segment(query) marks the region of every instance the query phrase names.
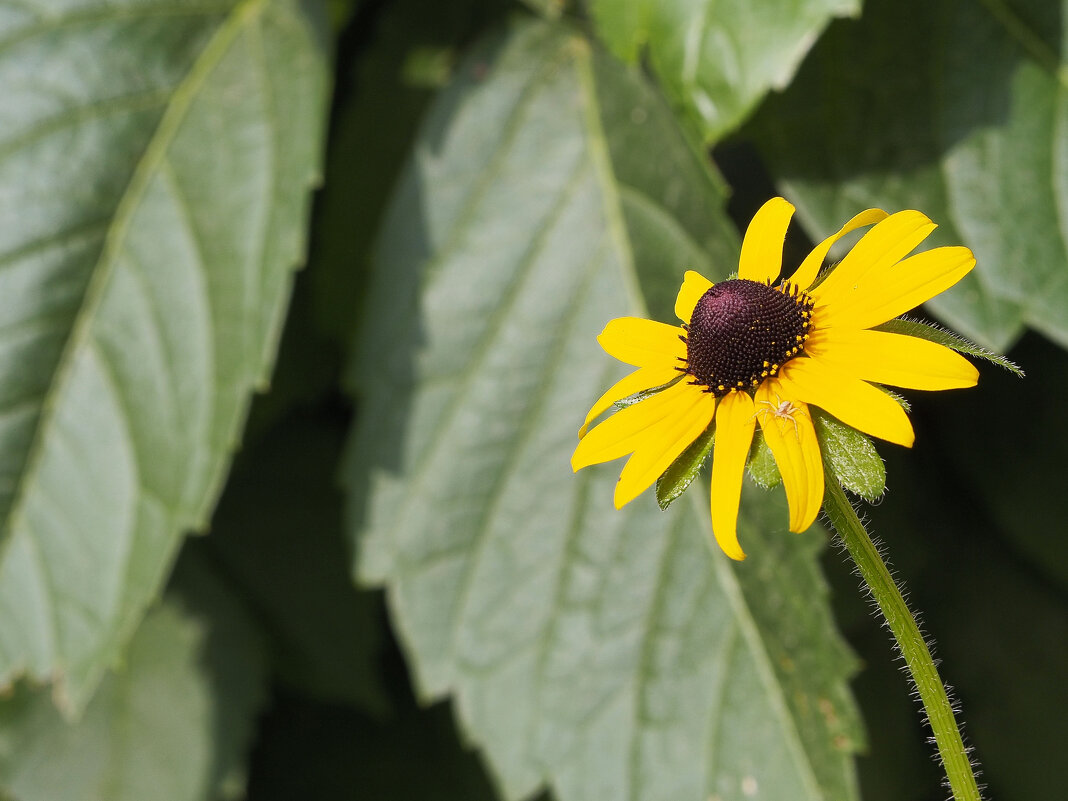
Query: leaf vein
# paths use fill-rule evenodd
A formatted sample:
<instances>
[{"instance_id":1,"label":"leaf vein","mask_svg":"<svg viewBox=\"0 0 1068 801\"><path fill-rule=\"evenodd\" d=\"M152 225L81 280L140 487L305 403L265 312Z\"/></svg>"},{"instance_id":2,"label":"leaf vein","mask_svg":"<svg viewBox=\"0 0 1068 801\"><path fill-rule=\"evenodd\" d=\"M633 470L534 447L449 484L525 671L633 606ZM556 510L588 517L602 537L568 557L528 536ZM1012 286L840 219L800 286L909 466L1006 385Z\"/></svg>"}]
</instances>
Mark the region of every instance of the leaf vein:
<instances>
[{"instance_id":1,"label":"leaf vein","mask_svg":"<svg viewBox=\"0 0 1068 801\"><path fill-rule=\"evenodd\" d=\"M515 470L527 441L538 432L534 424L550 393L550 378L588 292L596 269L589 269L569 301L562 325L557 327L534 394L528 406L528 410L515 433L512 446L495 474L488 501L480 507L480 519L471 558L466 561L460 581L460 591L452 616L452 632L450 636L450 656L454 656L460 629L464 622L475 576L486 546L490 539L491 523L503 493L502 489ZM553 207L553 211L517 268L519 279L513 284L515 288L502 308L509 309L523 296L520 290L530 275L554 225L563 214L571 197L586 177L585 169L575 169ZM498 314L501 324L509 318L510 314Z\"/></svg>"},{"instance_id":2,"label":"leaf vein","mask_svg":"<svg viewBox=\"0 0 1068 801\"><path fill-rule=\"evenodd\" d=\"M462 408L464 397L484 360L490 355L490 346L495 334L507 319L510 307L518 299L519 289L532 265L532 259L524 264L505 291L505 295L486 323L485 331L464 369L450 379L458 386L442 415L441 421L435 428L413 467L410 483L412 495L418 494L434 456L443 444L446 431ZM525 89L513 114L511 123L497 150L487 160L486 172L495 177L523 126L519 122L536 97L535 87L540 89L540 81L532 80ZM435 265L445 260L452 249L459 246L461 230L491 187L492 181L485 176L472 191L455 223L455 232L438 253L423 266L423 275L432 274ZM397 531L402 529L410 504L400 510L400 516L394 527Z\"/></svg>"},{"instance_id":3,"label":"leaf vein","mask_svg":"<svg viewBox=\"0 0 1068 801\"><path fill-rule=\"evenodd\" d=\"M744 639L752 655L761 684L765 690L771 707L779 718L785 742L798 768L799 775L812 798L825 798L811 765L795 719L783 694L783 688L778 684L771 658L751 609L731 566L726 563L726 557L722 556L711 534L711 521L699 509L708 506L698 500L699 492L690 492L706 533L706 538L713 553L713 565L733 609Z\"/></svg>"},{"instance_id":4,"label":"leaf vein","mask_svg":"<svg viewBox=\"0 0 1068 801\"><path fill-rule=\"evenodd\" d=\"M179 4L142 7L119 8L109 5L98 8L81 10L75 13L48 16L39 23L22 28L7 38L0 38L0 55L24 41L53 32L62 28L70 28L91 23L118 20L127 20L150 19L158 17L199 17L216 15L223 17L234 9L233 3L194 5L196 4Z\"/></svg>"},{"instance_id":5,"label":"leaf vein","mask_svg":"<svg viewBox=\"0 0 1068 801\"><path fill-rule=\"evenodd\" d=\"M565 533L561 550L561 563L555 572L556 576L552 594L549 616L537 643L533 686L533 696L539 699L542 695L549 655L549 645L555 633L559 619L558 611L563 605L564 593L566 586L566 563L574 554L574 545L581 535L586 518L585 509L589 494L591 478L594 474L590 471L584 471L575 476L574 507ZM527 742L536 742L536 733L541 721L541 704L535 706L535 713L531 719L530 728L526 735ZM598 383L606 385L617 368L612 364L607 364L602 370L602 380Z\"/></svg>"},{"instance_id":6,"label":"leaf vein","mask_svg":"<svg viewBox=\"0 0 1068 801\"><path fill-rule=\"evenodd\" d=\"M88 239L105 233L110 222L106 219L91 220L26 244L16 249L0 255L0 272L16 266L24 259L42 254L55 247L69 246L75 244L84 239Z\"/></svg>"},{"instance_id":7,"label":"leaf vein","mask_svg":"<svg viewBox=\"0 0 1068 801\"><path fill-rule=\"evenodd\" d=\"M720 737L725 720L724 707L727 691L729 666L734 652L738 646L738 627L732 623L727 628L716 654L712 672L715 673L715 665L723 667L719 673L720 679L714 687L709 709L709 719L706 730L705 753L709 756L706 768L706 782L717 774L717 767ZM715 788L708 786L706 791L711 794Z\"/></svg>"},{"instance_id":8,"label":"leaf vein","mask_svg":"<svg viewBox=\"0 0 1068 801\"><path fill-rule=\"evenodd\" d=\"M260 13L265 0L242 0L220 26L194 63L185 80L178 86L141 158L138 162L115 212L107 233L102 251L93 269L83 302L77 313L53 379L44 397L41 416L38 421L28 453L24 469L17 484L9 513L1 529L5 543L24 521L24 506L30 487L36 486L45 443L52 428L59 400L69 379L76 354L88 344L94 319L101 303L130 221L152 177L199 90L250 17Z\"/></svg>"},{"instance_id":9,"label":"leaf vein","mask_svg":"<svg viewBox=\"0 0 1068 801\"><path fill-rule=\"evenodd\" d=\"M679 530L685 516L677 513L665 532L665 542L662 546L656 571L657 579L642 626L633 697L635 726L630 738L630 752L628 762L628 798L639 801L641 736L643 715L642 709L645 699L643 691L650 674L655 640L656 620L663 607L665 593L668 587L667 577L673 552L678 542Z\"/></svg>"},{"instance_id":10,"label":"leaf vein","mask_svg":"<svg viewBox=\"0 0 1068 801\"><path fill-rule=\"evenodd\" d=\"M174 91L174 87L163 87L149 91L141 92L68 107L61 113L47 117L13 137L0 142L0 163L13 156L19 155L21 149L38 140L65 129L113 115L146 110L163 106Z\"/></svg>"}]
</instances>

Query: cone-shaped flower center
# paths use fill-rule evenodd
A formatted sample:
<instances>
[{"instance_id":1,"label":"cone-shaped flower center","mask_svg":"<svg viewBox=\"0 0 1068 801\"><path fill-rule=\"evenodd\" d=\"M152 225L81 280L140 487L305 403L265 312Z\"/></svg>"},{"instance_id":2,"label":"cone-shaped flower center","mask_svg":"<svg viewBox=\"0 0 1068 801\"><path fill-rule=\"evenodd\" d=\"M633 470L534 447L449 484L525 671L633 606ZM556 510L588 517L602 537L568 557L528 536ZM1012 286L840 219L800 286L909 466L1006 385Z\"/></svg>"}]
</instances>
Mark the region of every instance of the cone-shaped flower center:
<instances>
[{"instance_id":1,"label":"cone-shaped flower center","mask_svg":"<svg viewBox=\"0 0 1068 801\"><path fill-rule=\"evenodd\" d=\"M713 285L697 302L687 330L687 372L716 396L722 396L733 390L752 390L768 377L776 375L784 363L801 352L807 339L813 300L794 286L785 282L777 287L745 279L732 279Z\"/></svg>"}]
</instances>

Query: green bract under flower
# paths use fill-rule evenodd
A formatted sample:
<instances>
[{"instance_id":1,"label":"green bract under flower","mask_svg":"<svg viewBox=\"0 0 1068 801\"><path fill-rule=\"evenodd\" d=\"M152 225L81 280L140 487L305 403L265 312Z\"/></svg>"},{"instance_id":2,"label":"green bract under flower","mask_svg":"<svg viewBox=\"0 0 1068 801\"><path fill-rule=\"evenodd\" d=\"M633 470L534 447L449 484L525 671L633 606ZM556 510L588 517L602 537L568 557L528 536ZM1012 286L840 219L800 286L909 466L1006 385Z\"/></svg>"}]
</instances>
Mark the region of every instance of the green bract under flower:
<instances>
[{"instance_id":1,"label":"green bract under flower","mask_svg":"<svg viewBox=\"0 0 1068 801\"><path fill-rule=\"evenodd\" d=\"M822 504L824 481L821 447L812 415L818 410L861 432L908 447L913 443L913 430L902 405L877 385L936 390L974 386L979 375L973 365L948 347L912 335L872 330L954 285L975 266L971 252L962 246L937 248L906 258L936 227L917 210L889 215L876 208L860 213L812 251L788 282L773 285L781 272L782 246L794 208L778 197L761 207L747 230L740 255L738 278L714 284L693 271L687 272L674 307L682 325L674 326L638 318L611 320L598 340L608 353L638 369L609 389L591 408L572 459L573 470L630 455L615 490L615 505L623 506L659 479L684 453L707 452L707 446L689 448L699 439L713 443L711 513L716 540L731 558L745 558L735 533L742 478L757 424L780 472L790 506L790 530L802 531L812 524ZM875 224L824 281L814 283L831 246L846 233ZM616 402L653 389L651 393L586 432L587 425Z\"/></svg>"}]
</instances>

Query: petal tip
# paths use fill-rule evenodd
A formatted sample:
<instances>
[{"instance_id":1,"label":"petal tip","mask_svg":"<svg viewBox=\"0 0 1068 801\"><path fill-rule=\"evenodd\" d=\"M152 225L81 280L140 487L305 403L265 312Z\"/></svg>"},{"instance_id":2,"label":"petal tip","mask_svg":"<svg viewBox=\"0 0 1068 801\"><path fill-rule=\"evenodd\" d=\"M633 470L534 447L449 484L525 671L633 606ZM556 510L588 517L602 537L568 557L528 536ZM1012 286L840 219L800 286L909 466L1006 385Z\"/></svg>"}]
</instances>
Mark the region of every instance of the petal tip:
<instances>
[{"instance_id":1,"label":"petal tip","mask_svg":"<svg viewBox=\"0 0 1068 801\"><path fill-rule=\"evenodd\" d=\"M775 209L780 209L784 211L788 211L792 214L795 210L794 205L784 198L779 195L768 200L765 204L765 206L769 211Z\"/></svg>"},{"instance_id":2,"label":"petal tip","mask_svg":"<svg viewBox=\"0 0 1068 801\"><path fill-rule=\"evenodd\" d=\"M584 450L589 450L583 447L586 443L583 439L577 446L570 459L570 465L573 472L578 472L579 470L597 463L596 461L589 458L588 454L584 455Z\"/></svg>"},{"instance_id":3,"label":"petal tip","mask_svg":"<svg viewBox=\"0 0 1068 801\"><path fill-rule=\"evenodd\" d=\"M737 533L735 528L728 532L723 532L717 531L713 526L713 532L718 545L725 554L734 561L745 561L746 555L740 546L737 537Z\"/></svg>"}]
</instances>

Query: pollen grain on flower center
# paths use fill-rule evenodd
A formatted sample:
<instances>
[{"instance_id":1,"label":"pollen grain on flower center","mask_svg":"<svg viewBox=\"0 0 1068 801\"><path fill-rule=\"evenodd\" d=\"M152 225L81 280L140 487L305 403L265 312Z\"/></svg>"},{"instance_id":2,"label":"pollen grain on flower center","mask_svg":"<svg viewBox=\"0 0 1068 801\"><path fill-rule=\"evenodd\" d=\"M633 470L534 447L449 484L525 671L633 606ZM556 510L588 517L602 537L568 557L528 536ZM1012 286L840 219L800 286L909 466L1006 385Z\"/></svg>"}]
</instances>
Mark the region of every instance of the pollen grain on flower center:
<instances>
[{"instance_id":1,"label":"pollen grain on flower center","mask_svg":"<svg viewBox=\"0 0 1068 801\"><path fill-rule=\"evenodd\" d=\"M739 389L755 389L765 378L776 375L784 363L803 351L808 332L813 300L789 282L772 288L769 284L745 279L733 279L714 284L698 301L686 330L687 366L681 369L693 376L695 384L702 384L717 397Z\"/></svg>"}]
</instances>

